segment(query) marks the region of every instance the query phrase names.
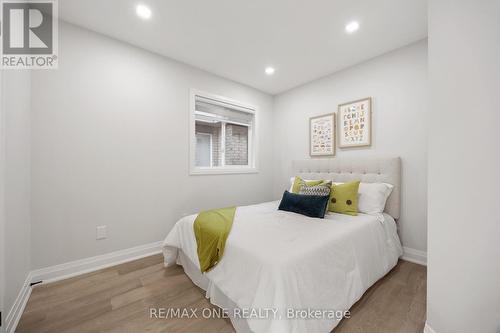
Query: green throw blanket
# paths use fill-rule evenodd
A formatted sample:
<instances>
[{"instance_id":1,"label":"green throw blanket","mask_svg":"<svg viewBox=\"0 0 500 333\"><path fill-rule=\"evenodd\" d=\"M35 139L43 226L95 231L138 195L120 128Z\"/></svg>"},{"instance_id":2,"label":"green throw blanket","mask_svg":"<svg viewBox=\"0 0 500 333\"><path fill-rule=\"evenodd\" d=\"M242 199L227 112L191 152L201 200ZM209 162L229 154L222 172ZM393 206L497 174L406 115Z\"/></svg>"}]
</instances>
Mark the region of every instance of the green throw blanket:
<instances>
[{"instance_id":1,"label":"green throw blanket","mask_svg":"<svg viewBox=\"0 0 500 333\"><path fill-rule=\"evenodd\" d=\"M194 231L197 244L197 250L201 271L206 272L215 266L222 258L226 241L232 226L235 213L237 207L228 207L230 208L215 209L199 213L194 223Z\"/></svg>"}]
</instances>

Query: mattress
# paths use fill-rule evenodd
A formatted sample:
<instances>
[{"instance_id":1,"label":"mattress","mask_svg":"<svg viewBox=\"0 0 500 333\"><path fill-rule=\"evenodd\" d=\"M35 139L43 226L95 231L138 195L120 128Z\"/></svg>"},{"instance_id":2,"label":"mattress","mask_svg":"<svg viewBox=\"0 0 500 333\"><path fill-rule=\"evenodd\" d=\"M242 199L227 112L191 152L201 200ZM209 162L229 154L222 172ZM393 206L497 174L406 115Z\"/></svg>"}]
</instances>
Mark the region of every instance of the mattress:
<instances>
[{"instance_id":1,"label":"mattress","mask_svg":"<svg viewBox=\"0 0 500 333\"><path fill-rule=\"evenodd\" d=\"M338 313L348 310L363 294L366 290L395 266L402 250L394 219L385 213L378 216L361 214L354 216L338 214L329 214L323 219L310 218L302 215L277 210L280 201L238 207L222 260L210 271L202 275L195 272L199 267L196 242L192 226L197 215L185 216L175 224L163 243L164 265L182 264L193 281L207 291L207 295L215 305L236 307L251 315L231 318L237 331L270 332L329 332L337 325L341 318Z\"/></svg>"}]
</instances>

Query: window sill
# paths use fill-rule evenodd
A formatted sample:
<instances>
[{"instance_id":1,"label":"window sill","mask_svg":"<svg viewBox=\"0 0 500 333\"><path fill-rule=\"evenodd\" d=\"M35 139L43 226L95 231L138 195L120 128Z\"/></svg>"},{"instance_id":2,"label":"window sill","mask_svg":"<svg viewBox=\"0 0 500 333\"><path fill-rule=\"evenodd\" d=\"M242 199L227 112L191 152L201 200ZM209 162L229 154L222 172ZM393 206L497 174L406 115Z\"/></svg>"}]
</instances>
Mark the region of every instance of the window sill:
<instances>
[{"instance_id":1,"label":"window sill","mask_svg":"<svg viewBox=\"0 0 500 333\"><path fill-rule=\"evenodd\" d=\"M258 169L256 168L249 167L245 167L243 168L192 168L190 171L190 175L213 175L234 174L249 174L258 173Z\"/></svg>"}]
</instances>

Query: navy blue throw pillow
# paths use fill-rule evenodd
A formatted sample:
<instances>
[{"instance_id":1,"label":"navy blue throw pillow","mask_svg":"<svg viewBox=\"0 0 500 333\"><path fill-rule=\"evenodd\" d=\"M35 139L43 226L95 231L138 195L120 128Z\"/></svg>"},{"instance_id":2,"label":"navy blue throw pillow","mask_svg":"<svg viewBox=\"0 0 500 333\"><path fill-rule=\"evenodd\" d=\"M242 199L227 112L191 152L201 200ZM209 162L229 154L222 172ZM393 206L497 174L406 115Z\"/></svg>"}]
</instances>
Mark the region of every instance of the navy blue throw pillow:
<instances>
[{"instance_id":1,"label":"navy blue throw pillow","mask_svg":"<svg viewBox=\"0 0 500 333\"><path fill-rule=\"evenodd\" d=\"M292 193L285 191L284 193L278 209L280 210L298 213L309 217L324 218L327 208L329 200L329 195L324 196L312 195L304 195Z\"/></svg>"}]
</instances>

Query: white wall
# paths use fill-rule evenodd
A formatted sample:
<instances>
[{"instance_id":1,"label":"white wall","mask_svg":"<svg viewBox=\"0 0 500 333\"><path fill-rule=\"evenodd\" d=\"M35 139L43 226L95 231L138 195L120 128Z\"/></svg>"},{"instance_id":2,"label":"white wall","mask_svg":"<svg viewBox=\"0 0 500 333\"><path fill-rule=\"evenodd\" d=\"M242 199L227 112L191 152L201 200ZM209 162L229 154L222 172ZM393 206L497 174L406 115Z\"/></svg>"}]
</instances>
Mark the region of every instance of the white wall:
<instances>
[{"instance_id":1,"label":"white wall","mask_svg":"<svg viewBox=\"0 0 500 333\"><path fill-rule=\"evenodd\" d=\"M373 98L373 136L371 148L342 150L338 148L336 158L386 154L401 155L403 166L402 201L402 212L399 225L403 246L422 251L426 251L427 190L426 186L427 176L427 147L426 143L427 119L427 41L423 41L395 51L292 90L276 97L274 107L274 193L275 198L280 198L289 181L291 160L309 158L309 117L337 111L338 104L370 96Z\"/></svg>"},{"instance_id":2,"label":"white wall","mask_svg":"<svg viewBox=\"0 0 500 333\"><path fill-rule=\"evenodd\" d=\"M4 96L3 71L0 70L0 310L2 313L6 313L5 303L5 251L5 202L4 198L5 186L5 131L4 126L5 128L4 112L5 106L4 104L5 100ZM0 328L0 333L4 333L4 326L2 318L2 325Z\"/></svg>"},{"instance_id":3,"label":"white wall","mask_svg":"<svg viewBox=\"0 0 500 333\"><path fill-rule=\"evenodd\" d=\"M4 161L3 169L4 231L2 243L4 254L4 275L2 280L4 291L4 307L3 320L11 308L30 270L30 181L30 71L3 71L2 104L2 138L1 148Z\"/></svg>"},{"instance_id":4,"label":"white wall","mask_svg":"<svg viewBox=\"0 0 500 333\"><path fill-rule=\"evenodd\" d=\"M272 199L272 132L271 121L272 97L258 91L120 42L67 24L60 24L60 69L51 71L35 71L32 76L32 142L33 146L32 161L33 220L32 231L32 268L38 268L162 240L181 215L208 208L256 203ZM259 174L210 176L189 176L188 146L189 94L190 87L239 100L259 107ZM97 225L108 225L108 240L95 241Z\"/></svg>"},{"instance_id":5,"label":"white wall","mask_svg":"<svg viewBox=\"0 0 500 333\"><path fill-rule=\"evenodd\" d=\"M474 332L491 333L500 331L500 264L500 219L498 213L500 198L498 191L500 183L500 160L499 137L500 111L498 99L500 84L500 2L491 0L475 1L434 0L429 2L429 70L431 122L429 132L429 205L428 288L427 323L437 333L460 332Z\"/></svg>"}]
</instances>

